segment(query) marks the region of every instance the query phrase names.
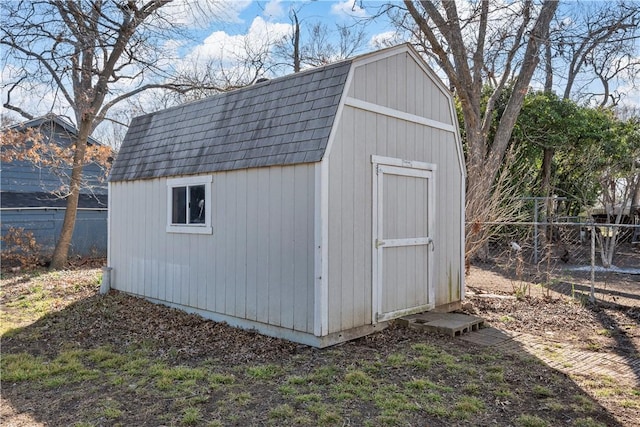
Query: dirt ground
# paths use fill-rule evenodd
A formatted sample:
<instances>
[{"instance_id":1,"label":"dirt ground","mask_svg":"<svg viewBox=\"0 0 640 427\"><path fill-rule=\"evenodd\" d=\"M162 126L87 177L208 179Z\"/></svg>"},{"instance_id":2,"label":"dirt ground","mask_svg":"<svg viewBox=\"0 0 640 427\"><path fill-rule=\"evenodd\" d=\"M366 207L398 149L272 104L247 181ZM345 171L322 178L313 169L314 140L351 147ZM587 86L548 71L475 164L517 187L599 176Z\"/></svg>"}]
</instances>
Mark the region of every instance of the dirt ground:
<instances>
[{"instance_id":1,"label":"dirt ground","mask_svg":"<svg viewBox=\"0 0 640 427\"><path fill-rule=\"evenodd\" d=\"M473 347L458 338L427 336L420 332L393 326L382 332L329 349L319 350L233 328L116 292L105 297L96 295L97 287L89 278L100 270L79 270L61 273L48 285L57 295L55 311L33 323L25 322L22 330L2 337L2 354L26 353L46 358L53 357L63 348L127 348L139 345L168 363L179 365L196 365L204 360L215 360L219 366L235 367L249 364L290 366L294 375L303 376L324 366L332 366L347 371L362 361L389 360L392 355L411 350L412 343L427 343L464 359L466 354L478 359L478 369L482 368L486 354L483 349ZM495 263L473 265L467 280L468 291L464 311L484 317L487 325L511 333L522 333L600 358L614 355L637 361L640 356L640 276L614 273L598 275L596 287L597 304L592 304L580 293L588 295L588 274L558 270L549 286L539 286L535 280L527 281L524 277L539 277L539 271L525 271L515 279L511 270ZM3 394L0 409L0 423L5 426L71 425L88 405L99 405L109 394L109 386L98 383L88 390L78 383L66 390L74 400L66 400L60 393L50 389L37 390L27 384L2 384ZM584 393L596 401L588 415L600 423L583 425L629 426L640 425L640 371L630 377L631 404L621 405L614 386L604 388L597 383L600 379L582 375L564 374L561 369L539 369L535 373L525 368L509 371L508 384L523 390L548 385L559 398ZM426 425L510 425L517 413L549 413L552 409L541 407L540 399L514 398L512 402L495 400L475 419L453 421L436 417L422 419ZM160 425L153 410L159 403L139 392L121 404L128 417L121 424L102 419L88 425ZM14 304L29 292L29 278L19 273L3 275L1 302L3 311L17 310ZM261 397L252 410L259 411L282 403L269 385L258 385L251 392ZM554 425L573 425L575 403L557 409ZM383 370L380 381L415 376L415 367L408 371L391 365ZM245 407L237 425L286 425L273 420L259 421L246 415L253 412ZM444 369L438 381L447 382L456 390L463 386ZM372 410L370 401L360 407L342 409L364 414ZM511 355L503 354L495 361L486 363L510 363ZM371 425L409 425L384 423L377 418ZM160 412L172 410L164 400ZM340 422L324 425L345 425L348 419L342 418ZM351 426L363 420L354 416ZM316 421L301 425L316 425Z\"/></svg>"},{"instance_id":2,"label":"dirt ground","mask_svg":"<svg viewBox=\"0 0 640 427\"><path fill-rule=\"evenodd\" d=\"M475 262L466 278L467 296L465 311L483 317L489 326L502 330L509 334L521 334L525 337L532 337L531 341L544 344L546 352L551 347L564 350L568 358L578 356L577 364L589 364L593 366L592 372L614 359L624 365L606 373L615 376L616 381L627 381L636 388L636 400L640 403L640 273L640 247L623 246L615 259L618 269L610 273L596 266L594 283L587 265L573 265L561 262L557 259L534 266L524 263L518 267L513 257L502 257L490 262ZM569 373L574 380L592 395L599 396L601 403L612 413L630 425L640 425L640 407L629 412L619 407L615 398L605 397L597 390L590 388L594 380L565 361L567 368L552 359L547 359L548 363L563 372ZM591 302L592 291L596 303ZM538 357L545 352L538 351Z\"/></svg>"}]
</instances>

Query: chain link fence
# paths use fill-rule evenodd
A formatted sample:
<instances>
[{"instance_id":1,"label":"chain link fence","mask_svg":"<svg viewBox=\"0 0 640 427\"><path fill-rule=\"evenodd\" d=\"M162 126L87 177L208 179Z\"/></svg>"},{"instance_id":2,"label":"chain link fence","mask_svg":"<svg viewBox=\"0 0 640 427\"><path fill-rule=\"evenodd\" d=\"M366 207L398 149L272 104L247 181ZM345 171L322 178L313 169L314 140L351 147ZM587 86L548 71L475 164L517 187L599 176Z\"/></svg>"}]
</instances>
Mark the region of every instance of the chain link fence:
<instances>
[{"instance_id":1,"label":"chain link fence","mask_svg":"<svg viewBox=\"0 0 640 427\"><path fill-rule=\"evenodd\" d=\"M550 296L552 291L591 300L604 299L615 301L628 297L630 287L636 289L636 296L640 291L640 224L605 224L582 221L578 218L565 217L552 222L504 222L483 224L483 232L490 236L485 247L471 263L467 281L470 291L510 293L518 297L525 297L535 292ZM632 305L640 304L639 300Z\"/></svg>"}]
</instances>

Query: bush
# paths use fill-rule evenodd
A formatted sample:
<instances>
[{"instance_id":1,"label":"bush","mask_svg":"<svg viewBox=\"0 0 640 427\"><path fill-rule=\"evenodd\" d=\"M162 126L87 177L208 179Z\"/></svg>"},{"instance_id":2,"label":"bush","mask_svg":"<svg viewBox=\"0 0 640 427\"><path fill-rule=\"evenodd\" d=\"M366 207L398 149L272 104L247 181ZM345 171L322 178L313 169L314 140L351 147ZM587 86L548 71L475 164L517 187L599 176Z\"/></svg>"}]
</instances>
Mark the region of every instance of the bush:
<instances>
[{"instance_id":1,"label":"bush","mask_svg":"<svg viewBox=\"0 0 640 427\"><path fill-rule=\"evenodd\" d=\"M28 232L20 227L9 227L1 238L2 244L1 261L3 266L15 267L20 266L24 268L34 267L40 264L41 260L41 247L37 242L32 232Z\"/></svg>"}]
</instances>

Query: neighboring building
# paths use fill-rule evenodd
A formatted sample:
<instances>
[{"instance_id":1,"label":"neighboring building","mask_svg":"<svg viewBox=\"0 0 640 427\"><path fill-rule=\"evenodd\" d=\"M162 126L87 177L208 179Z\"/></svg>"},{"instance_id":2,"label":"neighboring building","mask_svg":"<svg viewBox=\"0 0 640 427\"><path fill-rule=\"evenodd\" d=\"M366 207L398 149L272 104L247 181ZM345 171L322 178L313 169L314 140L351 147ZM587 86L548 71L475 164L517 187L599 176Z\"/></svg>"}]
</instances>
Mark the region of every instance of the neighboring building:
<instances>
[{"instance_id":1,"label":"neighboring building","mask_svg":"<svg viewBox=\"0 0 640 427\"><path fill-rule=\"evenodd\" d=\"M135 118L132 122L110 175L110 237L108 265L112 268L111 287L243 328L319 347L359 337L386 326L388 320L424 310L458 308L464 296L464 218L465 170L452 95L410 45L403 45Z\"/></svg>"},{"instance_id":2,"label":"neighboring building","mask_svg":"<svg viewBox=\"0 0 640 427\"><path fill-rule=\"evenodd\" d=\"M9 228L21 228L33 234L45 257L51 254L59 237L66 208L66 200L55 195L62 185L61 174L57 174L45 167L39 168L28 161L1 162L0 202L1 206L2 233L3 237ZM98 179L104 173L100 167L94 164L86 165L83 171L87 186L81 190L77 218L70 250L71 256L106 256L107 248L107 233L108 195L106 183ZM38 129L46 142L66 146L72 144L78 130L70 123L57 115L47 115L7 128L21 131L30 128ZM96 139L89 138L89 145L101 145ZM70 177L70 169L65 173Z\"/></svg>"}]
</instances>

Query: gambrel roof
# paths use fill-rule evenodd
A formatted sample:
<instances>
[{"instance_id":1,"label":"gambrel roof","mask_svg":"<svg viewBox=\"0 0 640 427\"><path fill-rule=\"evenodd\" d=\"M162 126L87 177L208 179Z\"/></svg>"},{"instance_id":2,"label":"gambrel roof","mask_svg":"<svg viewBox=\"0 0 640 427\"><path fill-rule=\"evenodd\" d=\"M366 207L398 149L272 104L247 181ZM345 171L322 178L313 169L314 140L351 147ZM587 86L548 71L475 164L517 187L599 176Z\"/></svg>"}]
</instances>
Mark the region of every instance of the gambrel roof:
<instances>
[{"instance_id":1,"label":"gambrel roof","mask_svg":"<svg viewBox=\"0 0 640 427\"><path fill-rule=\"evenodd\" d=\"M253 85L245 88L217 95L133 119L111 172L110 181L124 181L160 177L189 175L248 168L314 162L320 161L325 152L352 61L348 60Z\"/></svg>"}]
</instances>

